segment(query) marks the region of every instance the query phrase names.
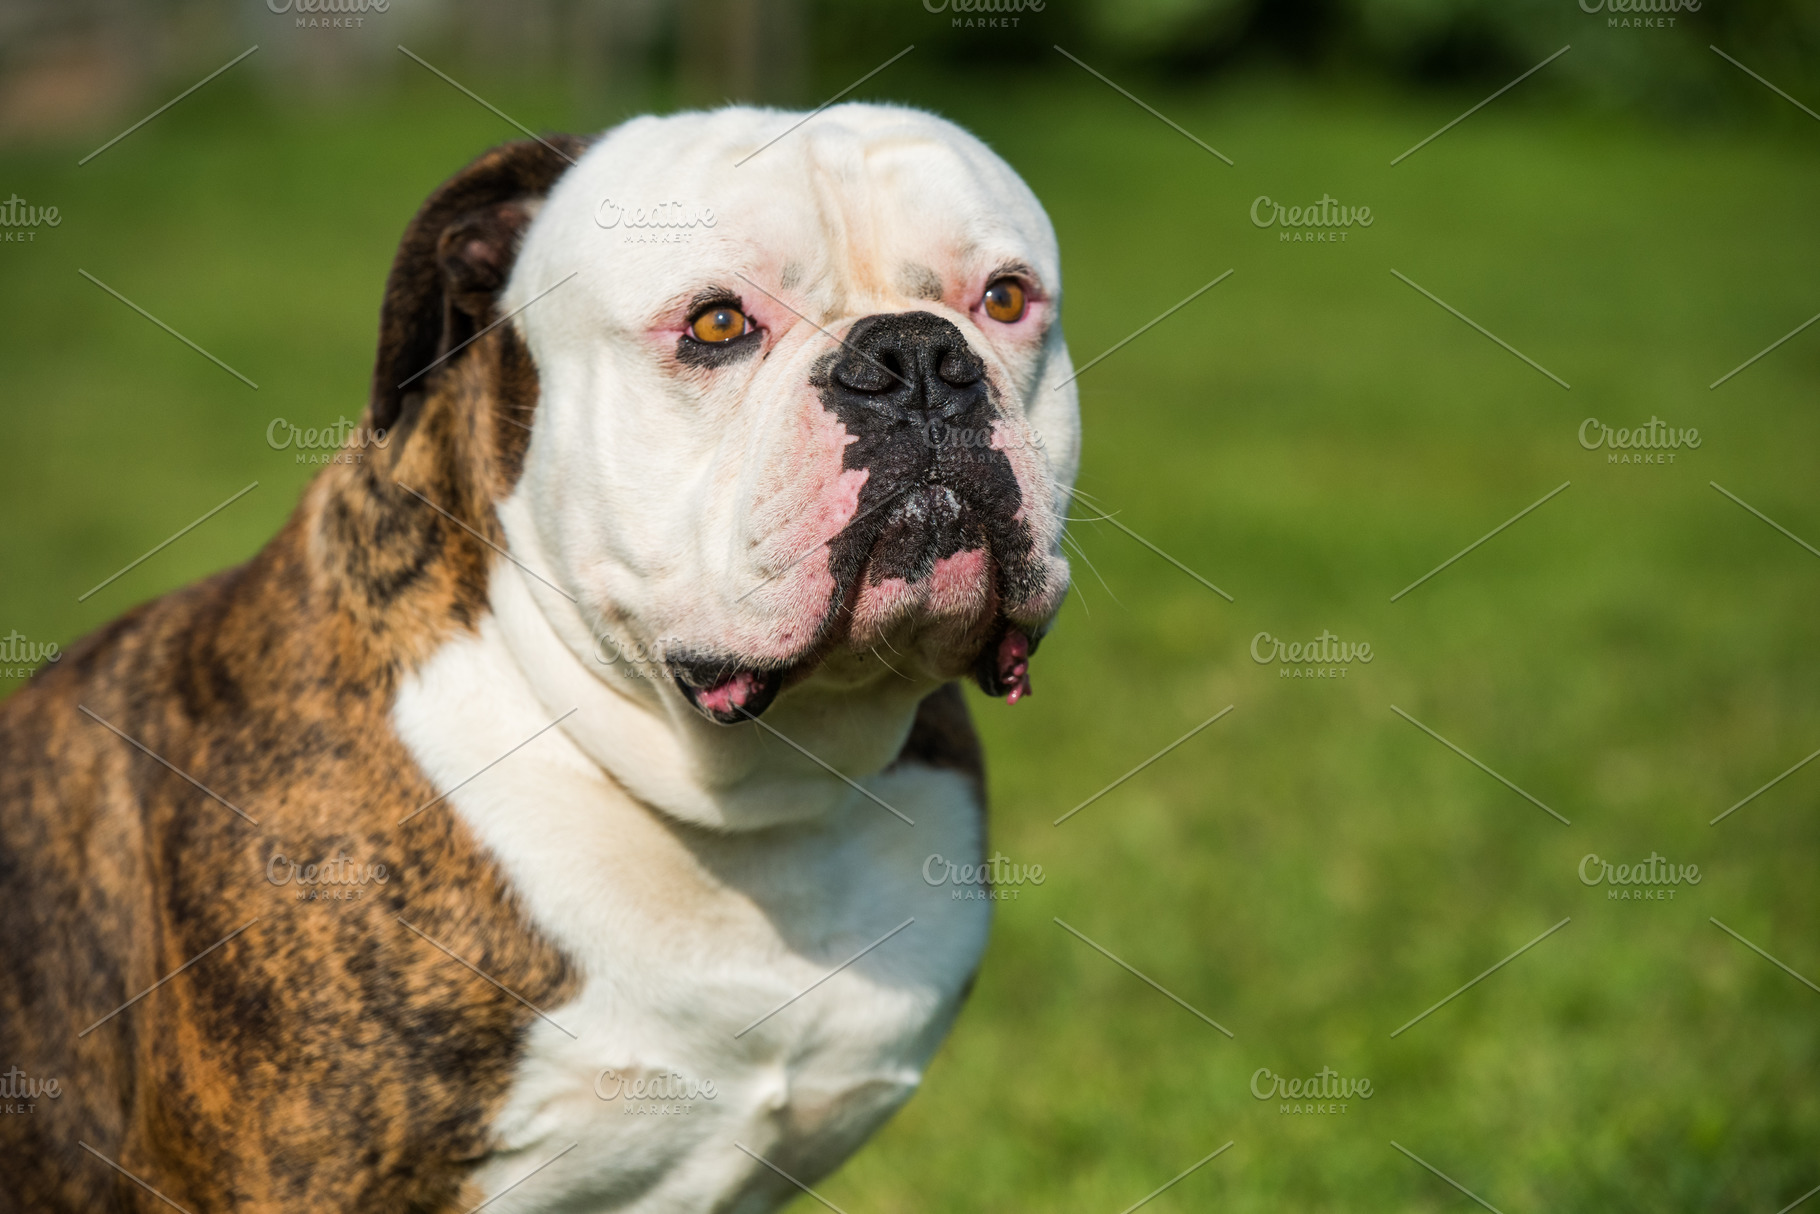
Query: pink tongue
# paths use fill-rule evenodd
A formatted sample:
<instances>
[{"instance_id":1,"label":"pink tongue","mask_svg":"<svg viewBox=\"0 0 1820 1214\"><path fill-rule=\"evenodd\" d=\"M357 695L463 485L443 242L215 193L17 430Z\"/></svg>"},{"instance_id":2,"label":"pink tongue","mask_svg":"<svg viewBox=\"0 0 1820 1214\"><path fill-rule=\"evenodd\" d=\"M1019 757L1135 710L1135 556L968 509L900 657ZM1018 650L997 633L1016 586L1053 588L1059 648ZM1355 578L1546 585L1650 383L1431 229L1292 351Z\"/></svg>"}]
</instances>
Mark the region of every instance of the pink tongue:
<instances>
[{"instance_id":1,"label":"pink tongue","mask_svg":"<svg viewBox=\"0 0 1820 1214\"><path fill-rule=\"evenodd\" d=\"M1013 629L1005 636L998 647L997 658L997 672L1000 685L1009 685L1007 704L1014 704L1032 692L1028 671L1028 661L1030 650L1029 640L1022 631Z\"/></svg>"},{"instance_id":2,"label":"pink tongue","mask_svg":"<svg viewBox=\"0 0 1820 1214\"><path fill-rule=\"evenodd\" d=\"M740 672L724 681L698 693L697 699L702 706L712 711L727 713L743 707L756 689L757 679L752 672Z\"/></svg>"}]
</instances>

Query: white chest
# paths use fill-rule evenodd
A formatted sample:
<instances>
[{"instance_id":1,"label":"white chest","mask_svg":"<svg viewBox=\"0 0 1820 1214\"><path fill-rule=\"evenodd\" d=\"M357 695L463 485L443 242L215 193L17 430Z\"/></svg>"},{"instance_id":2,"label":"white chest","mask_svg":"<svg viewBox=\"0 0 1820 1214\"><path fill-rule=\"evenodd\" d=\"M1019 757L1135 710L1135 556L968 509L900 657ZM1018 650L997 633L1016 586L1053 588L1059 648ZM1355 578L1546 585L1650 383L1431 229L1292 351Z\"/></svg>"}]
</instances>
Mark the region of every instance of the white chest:
<instances>
[{"instance_id":1,"label":"white chest","mask_svg":"<svg viewBox=\"0 0 1820 1214\"><path fill-rule=\"evenodd\" d=\"M867 781L868 787L916 821L913 828L857 793L813 823L722 835L674 826L633 802L557 728L455 792L448 802L498 859L539 929L572 956L585 978L579 996L533 1023L525 1057L495 1128L502 1148L475 1177L493 1211L765 1211L797 1192L780 1171L809 1184L833 1169L908 1098L949 1025L985 944L989 903L923 880L929 855L973 863L983 844L979 810L965 781L951 773L906 766ZM449 644L400 695L394 717L400 734L439 789L451 789L552 718L483 629L483 639Z\"/></svg>"}]
</instances>

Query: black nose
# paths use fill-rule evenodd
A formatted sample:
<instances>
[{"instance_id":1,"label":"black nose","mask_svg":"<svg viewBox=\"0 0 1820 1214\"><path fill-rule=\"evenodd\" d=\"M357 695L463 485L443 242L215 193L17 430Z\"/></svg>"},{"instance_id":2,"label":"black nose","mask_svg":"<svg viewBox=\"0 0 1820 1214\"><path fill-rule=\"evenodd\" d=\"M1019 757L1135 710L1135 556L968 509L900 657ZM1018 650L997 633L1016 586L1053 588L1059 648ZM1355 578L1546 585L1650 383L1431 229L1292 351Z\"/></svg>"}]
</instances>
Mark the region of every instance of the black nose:
<instances>
[{"instance_id":1,"label":"black nose","mask_svg":"<svg viewBox=\"0 0 1820 1214\"><path fill-rule=\"evenodd\" d=\"M900 422L920 426L958 422L985 404L984 364L953 324L928 312L871 316L854 323L830 377L848 403L879 422Z\"/></svg>"}]
</instances>

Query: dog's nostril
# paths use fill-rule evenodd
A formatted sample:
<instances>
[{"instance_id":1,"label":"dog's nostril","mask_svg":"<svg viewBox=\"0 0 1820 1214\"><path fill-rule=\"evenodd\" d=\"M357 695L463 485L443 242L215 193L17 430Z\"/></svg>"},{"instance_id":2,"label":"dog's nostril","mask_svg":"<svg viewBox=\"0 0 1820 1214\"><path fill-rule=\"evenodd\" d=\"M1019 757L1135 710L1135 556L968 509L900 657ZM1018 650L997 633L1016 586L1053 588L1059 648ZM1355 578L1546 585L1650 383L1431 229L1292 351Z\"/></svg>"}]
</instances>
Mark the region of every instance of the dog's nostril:
<instances>
[{"instance_id":1,"label":"dog's nostril","mask_svg":"<svg viewBox=\"0 0 1820 1214\"><path fill-rule=\"evenodd\" d=\"M885 348L872 353L856 352L836 369L835 377L845 388L870 395L890 395L904 388L915 389L920 377L914 361L906 358L900 350Z\"/></svg>"},{"instance_id":2,"label":"dog's nostril","mask_svg":"<svg viewBox=\"0 0 1820 1214\"><path fill-rule=\"evenodd\" d=\"M893 376L900 373L887 369L883 362L862 358L848 358L837 367L834 374L837 381L843 386L853 391L871 394L885 392L899 382Z\"/></svg>"},{"instance_id":3,"label":"dog's nostril","mask_svg":"<svg viewBox=\"0 0 1820 1214\"><path fill-rule=\"evenodd\" d=\"M963 387L978 382L983 376L984 364L972 350L964 345L944 351L937 367L937 373L944 382L952 386Z\"/></svg>"},{"instance_id":4,"label":"dog's nostril","mask_svg":"<svg viewBox=\"0 0 1820 1214\"><path fill-rule=\"evenodd\" d=\"M873 398L869 407L904 421L917 412L950 419L976 404L986 368L984 362L952 324L925 312L863 318L854 324L844 345L844 354L831 376L846 391Z\"/></svg>"}]
</instances>

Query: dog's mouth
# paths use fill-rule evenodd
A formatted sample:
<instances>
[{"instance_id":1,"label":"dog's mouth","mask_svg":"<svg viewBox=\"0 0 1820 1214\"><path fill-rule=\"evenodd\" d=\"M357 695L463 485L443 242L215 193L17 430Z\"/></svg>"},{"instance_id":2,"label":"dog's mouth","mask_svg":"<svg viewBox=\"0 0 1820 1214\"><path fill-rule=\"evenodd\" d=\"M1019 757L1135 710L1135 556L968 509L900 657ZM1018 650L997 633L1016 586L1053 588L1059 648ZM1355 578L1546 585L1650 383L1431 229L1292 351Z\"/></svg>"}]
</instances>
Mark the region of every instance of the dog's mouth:
<instances>
[{"instance_id":1,"label":"dog's mouth","mask_svg":"<svg viewBox=\"0 0 1820 1214\"><path fill-rule=\"evenodd\" d=\"M1033 693L1029 672L1029 662L1042 638L1032 638L1022 628L1006 626L996 642L984 647L974 663L974 676L982 691L989 696L1004 696L1009 704L1014 704Z\"/></svg>"},{"instance_id":2,"label":"dog's mouth","mask_svg":"<svg viewBox=\"0 0 1820 1214\"><path fill-rule=\"evenodd\" d=\"M725 726L759 719L786 685L809 673L817 663L812 658L784 667L737 666L720 660L672 659L669 664L673 680L688 703L711 721ZM1002 619L971 665L974 679L984 693L1014 704L1033 693L1028 665L1041 639Z\"/></svg>"},{"instance_id":3,"label":"dog's mouth","mask_svg":"<svg viewBox=\"0 0 1820 1214\"><path fill-rule=\"evenodd\" d=\"M759 719L783 690L809 677L827 661L835 663L842 679L849 665L838 655L869 656L898 674L906 659L918 664L913 674L945 678L969 672L984 693L1015 704L1031 694L1030 662L1060 596L1040 594L1046 568L1018 514L1015 492L993 494L990 481L943 478L931 473L889 492L881 486L878 507L861 500L859 517L827 542L834 587L812 641L792 657L763 659L713 652L671 656L668 670L685 700L718 725Z\"/></svg>"},{"instance_id":4,"label":"dog's mouth","mask_svg":"<svg viewBox=\"0 0 1820 1214\"><path fill-rule=\"evenodd\" d=\"M772 703L790 675L791 668L741 667L718 661L672 659L670 663L672 678L687 701L709 719L719 724L730 724L757 719Z\"/></svg>"}]
</instances>

